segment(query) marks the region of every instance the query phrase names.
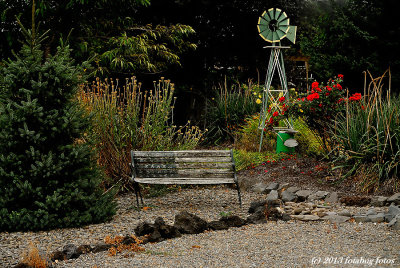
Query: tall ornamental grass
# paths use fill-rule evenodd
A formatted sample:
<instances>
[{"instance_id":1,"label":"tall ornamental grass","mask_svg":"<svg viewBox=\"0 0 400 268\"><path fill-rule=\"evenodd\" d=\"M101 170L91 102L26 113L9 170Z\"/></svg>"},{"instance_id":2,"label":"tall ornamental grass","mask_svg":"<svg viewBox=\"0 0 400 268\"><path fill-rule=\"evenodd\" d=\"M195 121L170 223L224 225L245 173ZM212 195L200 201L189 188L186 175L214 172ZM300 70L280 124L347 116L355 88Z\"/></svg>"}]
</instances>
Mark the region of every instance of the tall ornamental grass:
<instances>
[{"instance_id":1,"label":"tall ornamental grass","mask_svg":"<svg viewBox=\"0 0 400 268\"><path fill-rule=\"evenodd\" d=\"M250 79L247 84L228 85L225 78L225 82L214 88L215 96L212 98L207 100L206 112L204 117L206 126L208 130L206 134L206 142L217 144L228 140L234 141L234 133L239 126L243 123L246 118L259 112L261 100L257 101L261 96L259 92L260 88L257 84L253 84Z\"/></svg>"},{"instance_id":2,"label":"tall ornamental grass","mask_svg":"<svg viewBox=\"0 0 400 268\"><path fill-rule=\"evenodd\" d=\"M184 150L196 148L202 137L202 133L198 127L190 126L190 121L184 126L177 127L173 122L173 112L176 99L174 95L174 84L163 78L158 81L154 81L154 90L142 90L142 85L133 77L127 80L121 86L119 80L106 79L103 81L98 79L91 84L83 85L78 97L81 104L93 118L92 123L87 133L86 140L96 146L98 161L105 170L112 183L122 182L125 187L129 186L130 166L130 150L141 150L145 151L156 150Z\"/></svg>"},{"instance_id":3,"label":"tall ornamental grass","mask_svg":"<svg viewBox=\"0 0 400 268\"><path fill-rule=\"evenodd\" d=\"M372 80L366 88L364 98L361 103L352 104L348 103L346 107L346 114L337 120L335 131L332 132L333 138L337 145L335 162L337 167L345 167L347 171L342 177L342 179L354 174L360 178L360 185L362 190L367 191L372 191L377 189L384 185L390 185L391 191L399 191L400 137L400 98L390 96L390 89L384 92L384 79L388 72L386 72L382 77L374 78L369 74Z\"/></svg>"}]
</instances>

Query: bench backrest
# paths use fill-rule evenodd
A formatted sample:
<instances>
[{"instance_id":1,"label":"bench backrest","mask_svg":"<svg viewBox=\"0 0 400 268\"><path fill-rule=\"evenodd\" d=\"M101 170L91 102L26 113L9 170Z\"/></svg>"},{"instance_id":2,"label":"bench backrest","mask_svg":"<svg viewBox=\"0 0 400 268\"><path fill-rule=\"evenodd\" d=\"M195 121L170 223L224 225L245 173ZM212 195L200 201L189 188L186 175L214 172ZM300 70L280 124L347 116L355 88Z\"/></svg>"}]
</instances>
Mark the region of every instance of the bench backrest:
<instances>
[{"instance_id":1,"label":"bench backrest","mask_svg":"<svg viewBox=\"0 0 400 268\"><path fill-rule=\"evenodd\" d=\"M209 184L236 183L236 179L235 166L233 158L232 150L188 150L186 151L131 151L133 171L133 180L140 183L165 184Z\"/></svg>"}]
</instances>

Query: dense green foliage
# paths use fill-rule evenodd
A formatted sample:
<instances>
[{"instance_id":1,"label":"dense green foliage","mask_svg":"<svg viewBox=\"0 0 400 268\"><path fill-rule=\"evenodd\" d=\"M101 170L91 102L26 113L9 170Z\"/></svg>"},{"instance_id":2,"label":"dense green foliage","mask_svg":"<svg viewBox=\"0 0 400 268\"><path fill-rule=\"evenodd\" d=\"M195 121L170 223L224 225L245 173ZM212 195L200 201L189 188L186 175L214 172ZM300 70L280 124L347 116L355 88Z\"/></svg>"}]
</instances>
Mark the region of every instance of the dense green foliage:
<instances>
[{"instance_id":1,"label":"dense green foliage","mask_svg":"<svg viewBox=\"0 0 400 268\"><path fill-rule=\"evenodd\" d=\"M0 101L0 230L36 230L77 226L109 220L115 212L115 206L110 193L104 194L99 185L103 175L93 160L92 150L87 144L79 141L89 122L74 100L82 72L81 68L75 66L70 58L70 49L66 46L60 46L55 54L44 57L44 52L37 46L33 46L31 41L30 46L24 45L20 53L15 55L16 59L5 62L5 66L0 69L1 96Z\"/></svg>"},{"instance_id":2,"label":"dense green foliage","mask_svg":"<svg viewBox=\"0 0 400 268\"><path fill-rule=\"evenodd\" d=\"M333 77L338 73L342 73L346 78L346 86L359 89L363 79L362 71L368 70L376 75L382 73L390 66L393 71L393 83L396 91L400 83L400 74L398 70L400 66L400 54L399 50L400 42L397 35L400 30L400 23L397 16L398 2L394 0L376 1L370 0L366 1L350 0L341 5L333 4L331 9L324 8L319 16L309 17L307 27L304 27L299 39L302 52L310 57L311 70L319 80L326 80Z\"/></svg>"},{"instance_id":3,"label":"dense green foliage","mask_svg":"<svg viewBox=\"0 0 400 268\"><path fill-rule=\"evenodd\" d=\"M58 1L54 0L36 0L36 17L45 28L51 28L50 36L44 45L46 53L55 48L57 38L68 36L75 52L74 57L81 61L90 57L96 62L94 71L98 76L109 73L128 74L135 72L156 72L165 71L168 66L180 64L180 54L187 50L197 48L194 44L188 41L188 36L195 32L190 26L179 24L163 26L158 25L154 26L148 20L138 25L138 7L150 5L148 0L103 0L99 1L77 0ZM29 23L32 1L16 1L5 1L0 4L1 27L5 31L0 31L0 57L7 57L11 48L17 48L20 44L16 41L21 37L18 26L15 22L15 15L19 16L24 25Z\"/></svg>"},{"instance_id":4,"label":"dense green foliage","mask_svg":"<svg viewBox=\"0 0 400 268\"><path fill-rule=\"evenodd\" d=\"M253 96L254 89L259 87L253 84L249 81L248 85L233 85L229 86L225 80L225 83L220 85L218 89L214 89L215 97L208 101L205 115L206 127L207 127L206 140L209 143L220 143L229 140L233 141L234 137L234 131L243 123L245 118L259 112L260 105L256 103L257 96Z\"/></svg>"}]
</instances>

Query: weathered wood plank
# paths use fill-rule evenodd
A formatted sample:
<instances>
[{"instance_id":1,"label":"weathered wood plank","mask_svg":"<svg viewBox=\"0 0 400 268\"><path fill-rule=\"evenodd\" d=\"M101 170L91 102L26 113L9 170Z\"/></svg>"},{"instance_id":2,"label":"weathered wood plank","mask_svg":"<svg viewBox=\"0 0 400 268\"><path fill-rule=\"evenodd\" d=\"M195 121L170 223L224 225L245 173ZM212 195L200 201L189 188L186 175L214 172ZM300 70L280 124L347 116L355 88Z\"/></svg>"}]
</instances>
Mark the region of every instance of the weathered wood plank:
<instances>
[{"instance_id":1,"label":"weathered wood plank","mask_svg":"<svg viewBox=\"0 0 400 268\"><path fill-rule=\"evenodd\" d=\"M183 151L134 151L135 158L146 157L178 157L176 158L185 157L226 157L230 156L230 150L187 150Z\"/></svg>"},{"instance_id":2,"label":"weathered wood plank","mask_svg":"<svg viewBox=\"0 0 400 268\"><path fill-rule=\"evenodd\" d=\"M200 179L192 178L143 178L135 178L135 181L139 183L158 184L216 184L231 183L235 183L233 179L234 178L202 178Z\"/></svg>"},{"instance_id":3,"label":"weathered wood plank","mask_svg":"<svg viewBox=\"0 0 400 268\"><path fill-rule=\"evenodd\" d=\"M150 169L154 168L167 169L175 169L173 168L180 169L214 169L212 168L220 169L218 168L233 170L233 166L232 163L175 163L171 164L167 163L136 163L136 168L139 169Z\"/></svg>"},{"instance_id":4,"label":"weathered wood plank","mask_svg":"<svg viewBox=\"0 0 400 268\"><path fill-rule=\"evenodd\" d=\"M144 177L148 177L152 178L157 177L169 178L167 177L173 178L177 178L188 177L197 178L218 177L218 178L225 177L229 177L233 178L235 176L234 175L233 171L226 171L210 172L201 170L197 170L194 169L190 170L137 170L136 174L138 178Z\"/></svg>"},{"instance_id":5,"label":"weathered wood plank","mask_svg":"<svg viewBox=\"0 0 400 268\"><path fill-rule=\"evenodd\" d=\"M183 158L161 157L140 157L136 158L135 156L135 163L222 163L226 162L231 163L232 161L231 157L202 157L194 158L196 157L190 158Z\"/></svg>"}]
</instances>

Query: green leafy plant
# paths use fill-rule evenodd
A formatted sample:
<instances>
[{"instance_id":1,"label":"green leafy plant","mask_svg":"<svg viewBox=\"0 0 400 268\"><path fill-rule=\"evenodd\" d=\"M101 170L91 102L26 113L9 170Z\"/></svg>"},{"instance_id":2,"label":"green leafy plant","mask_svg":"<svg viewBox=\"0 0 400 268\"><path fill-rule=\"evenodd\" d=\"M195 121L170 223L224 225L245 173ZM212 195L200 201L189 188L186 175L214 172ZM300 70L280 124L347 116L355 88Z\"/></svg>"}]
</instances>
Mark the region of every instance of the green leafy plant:
<instances>
[{"instance_id":1,"label":"green leafy plant","mask_svg":"<svg viewBox=\"0 0 400 268\"><path fill-rule=\"evenodd\" d=\"M337 168L345 168L346 172L342 176L342 180L354 174L361 177L361 185L363 190L368 191L378 189L384 182L393 181L393 191L397 191L399 187L400 140L400 97L391 97L388 91L386 97L383 91L383 80L386 74L386 72L383 76L373 79L370 74L371 80L366 97L359 103L348 103L345 115L339 116L334 130L331 131L332 139L336 143L335 157L334 162Z\"/></svg>"},{"instance_id":2,"label":"green leafy plant","mask_svg":"<svg viewBox=\"0 0 400 268\"><path fill-rule=\"evenodd\" d=\"M325 152L329 152L330 146L330 141L329 130L334 124L336 117L343 113L346 108L347 101L359 101L361 98L361 94L357 93L347 98L348 91L342 89L341 83L344 75L339 74L337 78L329 81L326 85L320 84L317 82L313 82L310 91L300 94L298 98L290 102L283 102L283 109L284 116L289 115L295 118L298 117L302 119L308 125L309 129L315 133L314 137L321 139L320 143ZM276 116L280 116L278 113Z\"/></svg>"},{"instance_id":3,"label":"green leafy plant","mask_svg":"<svg viewBox=\"0 0 400 268\"><path fill-rule=\"evenodd\" d=\"M245 119L243 124L239 127L235 133L235 148L252 152L259 151L260 136L261 132L259 128L260 121L259 116L253 116ZM265 131L263 135L264 135L263 139L263 143L261 147L262 151L274 151L276 144L276 133L271 131Z\"/></svg>"},{"instance_id":4,"label":"green leafy plant","mask_svg":"<svg viewBox=\"0 0 400 268\"><path fill-rule=\"evenodd\" d=\"M229 139L234 141L234 133L241 123L242 124L245 118L256 113L259 110L261 102L256 102L260 97L258 91L258 86L249 81L247 85L233 85L229 87L225 78L225 83L219 85L219 90L216 90L216 96L211 99L207 100L207 107L205 117L206 124L208 132L207 131L206 142L215 144L223 142Z\"/></svg>"}]
</instances>

